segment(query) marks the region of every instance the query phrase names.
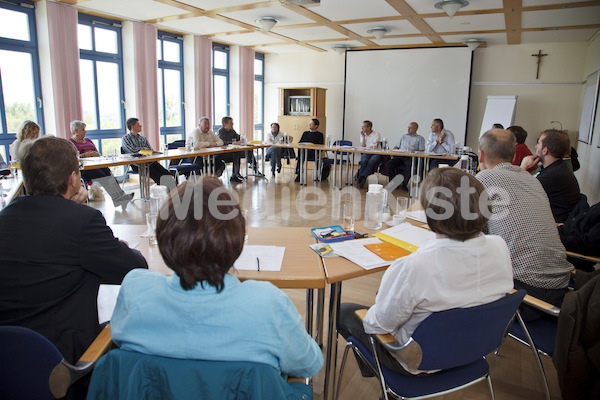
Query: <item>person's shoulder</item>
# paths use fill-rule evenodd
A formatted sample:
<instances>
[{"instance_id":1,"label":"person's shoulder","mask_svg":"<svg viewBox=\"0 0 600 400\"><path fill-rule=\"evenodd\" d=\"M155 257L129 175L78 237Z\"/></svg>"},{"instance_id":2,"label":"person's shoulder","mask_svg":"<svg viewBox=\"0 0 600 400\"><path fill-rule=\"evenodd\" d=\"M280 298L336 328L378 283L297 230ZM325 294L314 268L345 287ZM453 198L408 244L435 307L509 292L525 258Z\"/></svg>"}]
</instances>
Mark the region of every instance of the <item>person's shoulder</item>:
<instances>
[{"instance_id":1,"label":"person's shoulder","mask_svg":"<svg viewBox=\"0 0 600 400\"><path fill-rule=\"evenodd\" d=\"M267 303L274 301L279 302L289 300L289 299L285 293L271 283L262 281L250 280L246 280L240 283L239 288L244 291L252 294L254 301L263 301Z\"/></svg>"},{"instance_id":2,"label":"person's shoulder","mask_svg":"<svg viewBox=\"0 0 600 400\"><path fill-rule=\"evenodd\" d=\"M127 273L123 280L122 285L129 285L133 284L150 282L155 281L161 281L167 278L166 276L155 271L150 270L145 268L134 268Z\"/></svg>"}]
</instances>

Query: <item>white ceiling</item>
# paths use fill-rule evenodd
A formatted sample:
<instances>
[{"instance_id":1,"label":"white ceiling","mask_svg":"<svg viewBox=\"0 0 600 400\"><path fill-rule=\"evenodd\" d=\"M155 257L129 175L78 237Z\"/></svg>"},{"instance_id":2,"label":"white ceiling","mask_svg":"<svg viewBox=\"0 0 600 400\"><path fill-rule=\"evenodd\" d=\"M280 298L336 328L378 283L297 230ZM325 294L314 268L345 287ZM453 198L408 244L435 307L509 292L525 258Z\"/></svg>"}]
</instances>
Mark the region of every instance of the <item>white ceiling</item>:
<instances>
[{"instance_id":1,"label":"white ceiling","mask_svg":"<svg viewBox=\"0 0 600 400\"><path fill-rule=\"evenodd\" d=\"M470 38L485 39L488 46L503 44L588 41L600 30L600 1L568 0L470 0L470 4L460 10L453 19L435 7L436 0L322 0L319 6L297 6L286 0L133 0L56 0L79 8L83 12L87 11L111 18L140 21L156 25L160 29L185 34L203 35L219 42L255 48L261 52L280 53L327 51L339 44L360 48L435 46L454 45ZM265 16L275 17L279 22L269 33L265 31L255 20ZM377 40L366 31L375 26L383 26L391 30L383 39Z\"/></svg>"}]
</instances>

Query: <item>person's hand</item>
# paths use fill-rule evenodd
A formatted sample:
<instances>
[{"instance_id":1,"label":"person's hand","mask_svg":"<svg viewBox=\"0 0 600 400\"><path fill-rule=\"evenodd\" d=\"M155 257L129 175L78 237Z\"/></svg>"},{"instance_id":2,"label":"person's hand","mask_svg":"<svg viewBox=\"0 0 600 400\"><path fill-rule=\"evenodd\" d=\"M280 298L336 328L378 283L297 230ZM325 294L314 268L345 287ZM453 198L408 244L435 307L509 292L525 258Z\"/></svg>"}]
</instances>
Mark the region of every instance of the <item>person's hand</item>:
<instances>
[{"instance_id":1,"label":"person's hand","mask_svg":"<svg viewBox=\"0 0 600 400\"><path fill-rule=\"evenodd\" d=\"M84 156L87 157L99 157L100 155L101 154L97 151L87 151L89 152L85 152Z\"/></svg>"},{"instance_id":2,"label":"person's hand","mask_svg":"<svg viewBox=\"0 0 600 400\"><path fill-rule=\"evenodd\" d=\"M524 157L522 161L521 162L520 168L524 170L528 170L536 166L536 168L540 160L537 156L533 155L529 155L525 157Z\"/></svg>"},{"instance_id":3,"label":"person's hand","mask_svg":"<svg viewBox=\"0 0 600 400\"><path fill-rule=\"evenodd\" d=\"M79 191L70 198L71 200L79 203L83 203L87 200L88 196L88 192L83 186L79 186Z\"/></svg>"},{"instance_id":4,"label":"person's hand","mask_svg":"<svg viewBox=\"0 0 600 400\"><path fill-rule=\"evenodd\" d=\"M217 143L215 142L211 142L210 144L209 142L209 147L216 147L217 145Z\"/></svg>"},{"instance_id":5,"label":"person's hand","mask_svg":"<svg viewBox=\"0 0 600 400\"><path fill-rule=\"evenodd\" d=\"M439 136L437 141L441 144L442 142L443 144L443 141L446 135L443 131Z\"/></svg>"},{"instance_id":6,"label":"person's hand","mask_svg":"<svg viewBox=\"0 0 600 400\"><path fill-rule=\"evenodd\" d=\"M127 241L120 239L118 239L119 241L125 244L129 247L129 243Z\"/></svg>"}]
</instances>

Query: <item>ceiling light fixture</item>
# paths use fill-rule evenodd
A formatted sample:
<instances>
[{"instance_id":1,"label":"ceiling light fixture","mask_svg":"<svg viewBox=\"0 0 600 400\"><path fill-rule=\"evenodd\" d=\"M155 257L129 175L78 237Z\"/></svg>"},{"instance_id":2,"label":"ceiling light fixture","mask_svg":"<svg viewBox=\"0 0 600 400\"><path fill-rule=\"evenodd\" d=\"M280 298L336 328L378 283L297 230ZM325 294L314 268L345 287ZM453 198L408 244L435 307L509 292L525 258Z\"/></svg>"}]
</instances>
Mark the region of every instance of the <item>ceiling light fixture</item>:
<instances>
[{"instance_id":1,"label":"ceiling light fixture","mask_svg":"<svg viewBox=\"0 0 600 400\"><path fill-rule=\"evenodd\" d=\"M269 31L277 24L278 20L274 17L269 16L265 16L255 20L255 22L259 23L265 30Z\"/></svg>"},{"instance_id":2,"label":"ceiling light fixture","mask_svg":"<svg viewBox=\"0 0 600 400\"><path fill-rule=\"evenodd\" d=\"M465 0L444 0L435 4L435 8L442 9L451 19L459 9L468 5L469 5L469 1Z\"/></svg>"},{"instance_id":3,"label":"ceiling light fixture","mask_svg":"<svg viewBox=\"0 0 600 400\"><path fill-rule=\"evenodd\" d=\"M331 48L339 54L343 54L345 52L349 49L350 49L350 46L341 44L337 45L335 45Z\"/></svg>"},{"instance_id":4,"label":"ceiling light fixture","mask_svg":"<svg viewBox=\"0 0 600 400\"><path fill-rule=\"evenodd\" d=\"M385 34L391 31L390 30L389 28L385 27L378 26L367 30L367 33L373 35L378 40L382 39Z\"/></svg>"},{"instance_id":5,"label":"ceiling light fixture","mask_svg":"<svg viewBox=\"0 0 600 400\"><path fill-rule=\"evenodd\" d=\"M463 40L463 44L467 45L468 48L472 51L473 51L477 48L482 44L486 43L484 40L475 38L471 38L464 41Z\"/></svg>"}]
</instances>

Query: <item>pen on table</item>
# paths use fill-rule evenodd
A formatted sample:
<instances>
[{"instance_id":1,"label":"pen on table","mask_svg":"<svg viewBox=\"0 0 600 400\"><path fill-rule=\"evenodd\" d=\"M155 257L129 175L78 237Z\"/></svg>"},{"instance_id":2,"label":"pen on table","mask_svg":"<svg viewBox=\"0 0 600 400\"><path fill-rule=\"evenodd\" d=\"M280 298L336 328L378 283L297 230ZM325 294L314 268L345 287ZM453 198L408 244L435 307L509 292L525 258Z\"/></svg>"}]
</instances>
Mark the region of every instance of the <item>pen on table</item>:
<instances>
[{"instance_id":1,"label":"pen on table","mask_svg":"<svg viewBox=\"0 0 600 400\"><path fill-rule=\"evenodd\" d=\"M259 257L256 257L257 263L257 271L260 271L260 264Z\"/></svg>"}]
</instances>

